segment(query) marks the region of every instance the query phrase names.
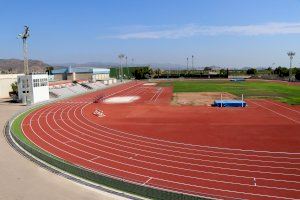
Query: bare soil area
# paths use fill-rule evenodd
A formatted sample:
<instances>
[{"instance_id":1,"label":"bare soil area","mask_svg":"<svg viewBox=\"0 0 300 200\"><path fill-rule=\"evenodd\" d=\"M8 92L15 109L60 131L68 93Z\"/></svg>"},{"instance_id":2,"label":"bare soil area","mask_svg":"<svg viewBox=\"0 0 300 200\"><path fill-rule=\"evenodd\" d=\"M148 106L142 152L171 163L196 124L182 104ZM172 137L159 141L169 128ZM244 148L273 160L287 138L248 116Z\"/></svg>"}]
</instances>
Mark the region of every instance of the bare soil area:
<instances>
[{"instance_id":1,"label":"bare soil area","mask_svg":"<svg viewBox=\"0 0 300 200\"><path fill-rule=\"evenodd\" d=\"M213 100L221 99L221 93L223 99L238 99L238 97L232 94L223 92L187 92L185 93L174 93L173 95L173 99L171 103L173 105L192 105L196 106L203 105L209 106L215 101Z\"/></svg>"}]
</instances>

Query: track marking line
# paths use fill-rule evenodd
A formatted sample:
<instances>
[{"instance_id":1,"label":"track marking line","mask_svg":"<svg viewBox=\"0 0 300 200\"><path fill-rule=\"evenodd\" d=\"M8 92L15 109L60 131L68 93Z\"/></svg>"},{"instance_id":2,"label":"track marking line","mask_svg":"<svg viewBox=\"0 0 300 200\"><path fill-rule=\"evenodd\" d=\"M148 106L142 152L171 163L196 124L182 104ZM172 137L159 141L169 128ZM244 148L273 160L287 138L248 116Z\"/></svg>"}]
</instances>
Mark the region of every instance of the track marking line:
<instances>
[{"instance_id":1,"label":"track marking line","mask_svg":"<svg viewBox=\"0 0 300 200\"><path fill-rule=\"evenodd\" d=\"M290 198L278 197L278 198L290 199ZM251 193L251 192L250 195L256 195ZM266 195L262 195L262 196L266 196ZM260 197L261 195L258 194ZM231 191L231 192L234 192L234 191ZM71 154L70 152L69 154ZM238 193L240 193L239 191ZM57 148L57 147L54 147ZM41 138L43 140L43 139ZM269 196L267 195L267 196ZM43 130L43 129L42 129ZM39 136L38 137L39 137Z\"/></svg>"},{"instance_id":2,"label":"track marking line","mask_svg":"<svg viewBox=\"0 0 300 200\"><path fill-rule=\"evenodd\" d=\"M292 121L298 124L300 124L300 121L298 121L287 116L277 112L271 109L259 104L249 100L248 101L252 102L252 103L257 105L272 112L276 114Z\"/></svg>"},{"instance_id":3,"label":"track marking line","mask_svg":"<svg viewBox=\"0 0 300 200\"><path fill-rule=\"evenodd\" d=\"M282 105L278 103L273 102L268 100L263 100L270 103L271 103L275 105L277 105L284 108L295 112L299 114L300 114L300 111L295 110L288 107Z\"/></svg>"},{"instance_id":4,"label":"track marking line","mask_svg":"<svg viewBox=\"0 0 300 200\"><path fill-rule=\"evenodd\" d=\"M192 149L184 147L178 147L170 145L162 144L157 143L157 141L171 144L189 146L201 148L215 149L220 150L236 151L243 152L259 153L274 154L295 155L300 155L300 153L296 152L277 152L254 150L239 149L229 148L211 146L201 145L197 145L177 142L159 139L138 135L123 131L121 131L104 126L96 123L88 119L87 118L83 113L83 109L89 104L82 106L80 113L81 111L81 116L88 122L93 124L95 126L91 126L81 120L78 121L80 121L87 126L89 126L97 130L96 126L99 127L114 131L118 133L120 133L124 135L128 135L133 137L135 138L130 138L125 136L118 136L121 137L126 138L137 141L151 144L152 145L166 146L168 147L182 149L187 149L197 151L203 151L217 153L232 155L251 156L266 158L277 158L296 159L300 159L300 158L285 157L279 156L278 157L272 156L264 156L252 154L245 154L239 153L223 152L210 150ZM140 138L152 141L155 141L155 143L139 139L135 139Z\"/></svg>"},{"instance_id":5,"label":"track marking line","mask_svg":"<svg viewBox=\"0 0 300 200\"><path fill-rule=\"evenodd\" d=\"M92 161L93 161L101 157L97 156L89 160Z\"/></svg>"},{"instance_id":6,"label":"track marking line","mask_svg":"<svg viewBox=\"0 0 300 200\"><path fill-rule=\"evenodd\" d=\"M153 177L148 177L150 178L141 185L145 185L150 181L151 181Z\"/></svg>"}]
</instances>

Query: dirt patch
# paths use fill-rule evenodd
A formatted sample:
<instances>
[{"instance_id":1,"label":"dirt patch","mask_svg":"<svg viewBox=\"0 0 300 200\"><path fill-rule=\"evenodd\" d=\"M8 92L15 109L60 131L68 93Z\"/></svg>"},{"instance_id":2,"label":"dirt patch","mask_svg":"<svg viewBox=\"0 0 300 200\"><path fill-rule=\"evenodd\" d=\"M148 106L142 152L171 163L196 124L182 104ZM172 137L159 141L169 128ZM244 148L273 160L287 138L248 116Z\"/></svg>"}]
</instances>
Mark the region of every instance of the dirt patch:
<instances>
[{"instance_id":1,"label":"dirt patch","mask_svg":"<svg viewBox=\"0 0 300 200\"><path fill-rule=\"evenodd\" d=\"M195 105L193 106L204 105L209 106L215 101L213 100L221 99L221 92L189 92L185 93L174 93L173 95L173 99L171 103L173 105ZM238 99L238 97L229 93L222 92L222 97L224 100L227 99Z\"/></svg>"}]
</instances>

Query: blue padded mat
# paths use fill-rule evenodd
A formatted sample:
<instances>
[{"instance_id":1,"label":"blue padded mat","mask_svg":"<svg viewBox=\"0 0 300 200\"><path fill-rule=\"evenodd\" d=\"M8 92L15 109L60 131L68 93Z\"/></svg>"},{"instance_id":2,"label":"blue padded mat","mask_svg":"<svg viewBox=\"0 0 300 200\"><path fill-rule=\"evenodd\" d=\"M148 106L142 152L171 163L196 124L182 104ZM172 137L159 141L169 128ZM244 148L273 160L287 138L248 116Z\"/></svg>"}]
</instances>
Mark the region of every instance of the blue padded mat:
<instances>
[{"instance_id":1,"label":"blue padded mat","mask_svg":"<svg viewBox=\"0 0 300 200\"><path fill-rule=\"evenodd\" d=\"M213 106L222 107L244 107L248 104L244 101L240 100L215 100L213 104Z\"/></svg>"}]
</instances>

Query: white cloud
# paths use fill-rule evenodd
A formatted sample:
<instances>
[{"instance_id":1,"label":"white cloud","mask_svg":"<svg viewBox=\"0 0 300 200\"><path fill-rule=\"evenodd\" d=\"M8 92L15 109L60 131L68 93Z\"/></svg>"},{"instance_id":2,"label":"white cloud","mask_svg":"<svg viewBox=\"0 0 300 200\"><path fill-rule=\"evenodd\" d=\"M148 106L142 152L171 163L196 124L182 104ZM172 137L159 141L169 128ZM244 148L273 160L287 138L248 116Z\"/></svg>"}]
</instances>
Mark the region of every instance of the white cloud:
<instances>
[{"instance_id":1,"label":"white cloud","mask_svg":"<svg viewBox=\"0 0 300 200\"><path fill-rule=\"evenodd\" d=\"M219 35L244 35L248 36L269 35L297 34L300 34L300 23L268 23L264 24L252 25L230 26L200 26L193 24L189 24L179 27L175 27L161 28L153 27L157 30L148 30L151 29L149 26L147 31L142 30L140 31L136 30L132 32L128 32L114 35L110 36L100 37L101 38L127 39L172 39L185 38L197 36L202 35L212 35L210 36Z\"/></svg>"}]
</instances>

